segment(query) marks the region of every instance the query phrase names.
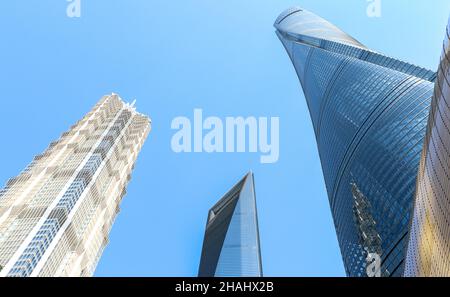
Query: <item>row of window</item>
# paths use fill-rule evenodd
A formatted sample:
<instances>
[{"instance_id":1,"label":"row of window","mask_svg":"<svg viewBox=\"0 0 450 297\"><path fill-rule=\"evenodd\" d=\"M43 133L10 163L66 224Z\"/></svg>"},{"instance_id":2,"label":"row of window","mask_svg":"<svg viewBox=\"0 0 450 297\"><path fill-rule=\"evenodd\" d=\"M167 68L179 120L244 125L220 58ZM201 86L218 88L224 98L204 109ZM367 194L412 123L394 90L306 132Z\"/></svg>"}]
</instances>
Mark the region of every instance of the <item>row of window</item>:
<instances>
[{"instance_id":1,"label":"row of window","mask_svg":"<svg viewBox=\"0 0 450 297\"><path fill-rule=\"evenodd\" d=\"M61 227L66 221L68 216L86 188L91 182L94 175L105 158L108 152L112 147L119 134L131 117L131 112L125 110L119 116L111 128L94 151L94 153L88 160L60 200L38 232L8 274L8 276L17 276L22 277L31 275L41 258Z\"/></svg>"}]
</instances>

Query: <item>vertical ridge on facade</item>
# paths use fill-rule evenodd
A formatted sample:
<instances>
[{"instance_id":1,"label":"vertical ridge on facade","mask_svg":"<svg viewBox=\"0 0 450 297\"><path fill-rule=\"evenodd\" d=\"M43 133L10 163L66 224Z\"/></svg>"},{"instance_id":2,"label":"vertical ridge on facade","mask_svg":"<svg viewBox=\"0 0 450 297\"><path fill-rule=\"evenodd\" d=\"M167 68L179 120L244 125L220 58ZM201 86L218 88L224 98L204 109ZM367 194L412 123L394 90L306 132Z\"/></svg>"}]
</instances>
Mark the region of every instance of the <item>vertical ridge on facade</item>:
<instances>
[{"instance_id":1,"label":"vertical ridge on facade","mask_svg":"<svg viewBox=\"0 0 450 297\"><path fill-rule=\"evenodd\" d=\"M415 205L411 223L411 227L405 269L405 276L414 277L450 277L450 271L450 159L450 35L450 19L446 32L438 75L435 87L428 124L427 132L417 180Z\"/></svg>"}]
</instances>

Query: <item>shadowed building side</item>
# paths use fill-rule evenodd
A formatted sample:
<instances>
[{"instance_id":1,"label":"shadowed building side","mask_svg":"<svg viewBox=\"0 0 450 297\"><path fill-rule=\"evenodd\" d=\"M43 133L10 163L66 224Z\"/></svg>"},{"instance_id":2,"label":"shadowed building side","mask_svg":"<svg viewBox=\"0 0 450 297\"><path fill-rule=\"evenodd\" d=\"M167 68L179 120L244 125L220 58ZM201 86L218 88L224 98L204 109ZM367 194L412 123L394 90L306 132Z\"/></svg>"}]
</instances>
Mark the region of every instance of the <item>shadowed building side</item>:
<instances>
[{"instance_id":1,"label":"shadowed building side","mask_svg":"<svg viewBox=\"0 0 450 297\"><path fill-rule=\"evenodd\" d=\"M253 174L250 173L236 185L217 203L209 211L203 245L200 265L199 270L199 277L262 277L262 268L258 225L256 203Z\"/></svg>"},{"instance_id":2,"label":"shadowed building side","mask_svg":"<svg viewBox=\"0 0 450 297\"><path fill-rule=\"evenodd\" d=\"M382 276L402 276L409 222L413 202L416 180L436 73L432 71L386 56L371 50L324 19L301 8L295 7L282 13L275 23L276 33L284 46L295 68L304 92L313 125L333 219L347 276L366 276L368 254L380 253Z\"/></svg>"},{"instance_id":3,"label":"shadowed building side","mask_svg":"<svg viewBox=\"0 0 450 297\"><path fill-rule=\"evenodd\" d=\"M428 127L424 148L420 165L416 191L416 199L412 221L405 268L405 276L418 277L450 277L450 271L450 20L449 20L437 79L435 87L435 91L429 118Z\"/></svg>"}]
</instances>

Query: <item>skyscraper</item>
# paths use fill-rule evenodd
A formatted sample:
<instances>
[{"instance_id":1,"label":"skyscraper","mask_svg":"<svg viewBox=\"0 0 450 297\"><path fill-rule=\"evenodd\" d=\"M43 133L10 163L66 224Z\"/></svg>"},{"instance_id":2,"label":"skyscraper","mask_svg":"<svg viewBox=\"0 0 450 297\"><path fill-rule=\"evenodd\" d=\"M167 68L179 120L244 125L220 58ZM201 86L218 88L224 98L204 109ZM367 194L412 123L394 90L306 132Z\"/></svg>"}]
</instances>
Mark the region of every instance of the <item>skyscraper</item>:
<instances>
[{"instance_id":1,"label":"skyscraper","mask_svg":"<svg viewBox=\"0 0 450 297\"><path fill-rule=\"evenodd\" d=\"M405 268L405 276L450 276L450 150L450 40L450 20L447 29L443 52L430 113L425 143L419 170L416 193L416 199L412 221Z\"/></svg>"},{"instance_id":2,"label":"skyscraper","mask_svg":"<svg viewBox=\"0 0 450 297\"><path fill-rule=\"evenodd\" d=\"M259 236L254 179L253 174L249 173L236 185L218 202L210 209L208 216L199 270L199 277L262 277L262 267Z\"/></svg>"},{"instance_id":3,"label":"skyscraper","mask_svg":"<svg viewBox=\"0 0 450 297\"><path fill-rule=\"evenodd\" d=\"M134 105L126 104L115 94L102 98L93 109L58 140L51 143L45 152L35 157L29 166L18 176L8 181L6 186L0 193L0 276L24 277L29 276L91 276L104 249L108 242L108 235L115 218L119 211L119 205L125 193L135 161L150 130L150 122L147 117L136 112Z\"/></svg>"},{"instance_id":4,"label":"skyscraper","mask_svg":"<svg viewBox=\"0 0 450 297\"><path fill-rule=\"evenodd\" d=\"M377 254L381 259L381 276L403 276L408 229L415 190L415 183L425 134L426 126L436 73L402 61L374 52L327 21L301 8L292 8L282 13L275 22L276 32L293 63L303 89L313 124L330 205L346 272L350 276L366 276L370 254Z\"/></svg>"}]
</instances>

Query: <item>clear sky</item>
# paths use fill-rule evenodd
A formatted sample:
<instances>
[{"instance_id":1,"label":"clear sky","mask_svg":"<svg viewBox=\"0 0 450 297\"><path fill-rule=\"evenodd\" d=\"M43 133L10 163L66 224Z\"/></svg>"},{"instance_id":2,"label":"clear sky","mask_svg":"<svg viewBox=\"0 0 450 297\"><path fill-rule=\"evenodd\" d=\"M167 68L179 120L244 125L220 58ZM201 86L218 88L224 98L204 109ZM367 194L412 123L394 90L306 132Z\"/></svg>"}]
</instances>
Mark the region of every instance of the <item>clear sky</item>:
<instances>
[{"instance_id":1,"label":"clear sky","mask_svg":"<svg viewBox=\"0 0 450 297\"><path fill-rule=\"evenodd\" d=\"M1 103L0 131L3 140L0 149L0 183L18 174L32 159L93 107L102 95L115 92L128 101L137 100L137 109L153 118L153 129L141 153L118 218L111 233L110 243L103 255L96 272L96 276L196 276L208 209L251 168L255 175L264 271L266 276L344 276L344 271L330 212L311 123L304 98L294 70L274 32L272 25L278 14L290 6L299 5L327 19L374 50L432 69L437 68L450 5L449 0L382 0L382 18L369 18L366 14L367 0L306 0L302 1L270 0L82 0L81 18L73 19L66 17L66 0L42 0L38 1L3 1L0 5L0 79ZM171 149L171 120L178 116L193 117L193 108L202 108L205 116L231 116L280 117L280 158L277 164L260 164L258 154L175 154Z\"/></svg>"}]
</instances>

